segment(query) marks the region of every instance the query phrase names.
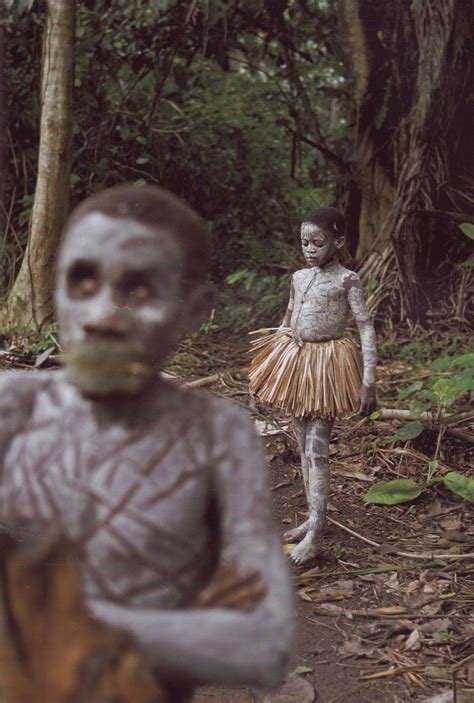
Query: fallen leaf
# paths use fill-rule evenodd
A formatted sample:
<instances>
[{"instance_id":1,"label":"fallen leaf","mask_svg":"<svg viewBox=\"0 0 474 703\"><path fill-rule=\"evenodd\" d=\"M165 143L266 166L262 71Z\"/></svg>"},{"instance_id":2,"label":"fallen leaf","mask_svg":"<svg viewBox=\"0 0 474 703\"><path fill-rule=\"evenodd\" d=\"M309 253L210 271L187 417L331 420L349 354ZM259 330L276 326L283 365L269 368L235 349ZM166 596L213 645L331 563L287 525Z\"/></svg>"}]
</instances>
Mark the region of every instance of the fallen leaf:
<instances>
[{"instance_id":1,"label":"fallen leaf","mask_svg":"<svg viewBox=\"0 0 474 703\"><path fill-rule=\"evenodd\" d=\"M425 617L427 616L431 617L438 614L442 608L442 602L438 601L433 602L428 604L424 606L420 609L420 615Z\"/></svg>"},{"instance_id":2,"label":"fallen leaf","mask_svg":"<svg viewBox=\"0 0 474 703\"><path fill-rule=\"evenodd\" d=\"M404 646L405 651L418 651L421 647L421 639L419 630L416 627L412 632L408 638L405 643L405 648Z\"/></svg>"},{"instance_id":3,"label":"fallen leaf","mask_svg":"<svg viewBox=\"0 0 474 703\"><path fill-rule=\"evenodd\" d=\"M302 600L308 602L313 602L313 600L309 594L308 593L306 589L299 589L297 592L297 596Z\"/></svg>"},{"instance_id":4,"label":"fallen leaf","mask_svg":"<svg viewBox=\"0 0 474 703\"><path fill-rule=\"evenodd\" d=\"M360 637L354 635L349 637L341 646L337 648L337 652L342 658L355 657L369 657L373 655L375 648L369 644L363 643Z\"/></svg>"},{"instance_id":5,"label":"fallen leaf","mask_svg":"<svg viewBox=\"0 0 474 703\"><path fill-rule=\"evenodd\" d=\"M451 620L448 618L439 618L430 620L417 627L424 634L429 634L427 635L435 634L439 630L449 630L451 627Z\"/></svg>"},{"instance_id":6,"label":"fallen leaf","mask_svg":"<svg viewBox=\"0 0 474 703\"><path fill-rule=\"evenodd\" d=\"M445 532L445 536L447 540L462 543L471 542L471 536L460 531L456 530L450 530Z\"/></svg>"},{"instance_id":7,"label":"fallen leaf","mask_svg":"<svg viewBox=\"0 0 474 703\"><path fill-rule=\"evenodd\" d=\"M428 510L424 515L425 518L434 517L443 514L451 512L452 508L448 505L442 505L439 500L435 500L431 506Z\"/></svg>"},{"instance_id":8,"label":"fallen leaf","mask_svg":"<svg viewBox=\"0 0 474 703\"><path fill-rule=\"evenodd\" d=\"M330 603L321 603L317 608L316 612L323 614L332 615L340 615L344 613L344 608Z\"/></svg>"},{"instance_id":9,"label":"fallen leaf","mask_svg":"<svg viewBox=\"0 0 474 703\"><path fill-rule=\"evenodd\" d=\"M354 582L351 580L340 580L334 582L330 585L326 586L322 586L318 588L318 592L325 595L342 595L348 597L353 594L354 586Z\"/></svg>"},{"instance_id":10,"label":"fallen leaf","mask_svg":"<svg viewBox=\"0 0 474 703\"><path fill-rule=\"evenodd\" d=\"M455 515L453 516L449 516L444 518L440 520L439 524L443 529L448 530L458 530L462 527L462 523L460 515Z\"/></svg>"},{"instance_id":11,"label":"fallen leaf","mask_svg":"<svg viewBox=\"0 0 474 703\"><path fill-rule=\"evenodd\" d=\"M438 680L438 679L442 680L446 680L446 669L441 667L433 666L427 666L423 671L423 675L431 679Z\"/></svg>"},{"instance_id":12,"label":"fallen leaf","mask_svg":"<svg viewBox=\"0 0 474 703\"><path fill-rule=\"evenodd\" d=\"M382 543L377 549L377 552L384 555L395 554L396 554L398 550L398 546L392 545Z\"/></svg>"}]
</instances>

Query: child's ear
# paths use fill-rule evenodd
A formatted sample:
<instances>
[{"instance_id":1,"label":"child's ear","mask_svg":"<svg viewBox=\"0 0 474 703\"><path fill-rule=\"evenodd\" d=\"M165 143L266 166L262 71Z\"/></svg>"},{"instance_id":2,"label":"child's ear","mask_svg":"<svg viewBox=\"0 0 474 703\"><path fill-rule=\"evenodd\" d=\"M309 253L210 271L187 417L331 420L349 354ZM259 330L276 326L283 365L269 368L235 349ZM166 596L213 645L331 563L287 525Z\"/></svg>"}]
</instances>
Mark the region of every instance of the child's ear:
<instances>
[{"instance_id":1,"label":"child's ear","mask_svg":"<svg viewBox=\"0 0 474 703\"><path fill-rule=\"evenodd\" d=\"M183 333L188 334L199 328L202 323L206 321L209 317L215 301L215 287L210 283L206 282L197 286L191 290L188 294L186 301L185 328Z\"/></svg>"},{"instance_id":2,"label":"child's ear","mask_svg":"<svg viewBox=\"0 0 474 703\"><path fill-rule=\"evenodd\" d=\"M345 243L345 237L343 236L340 236L335 239L336 248L339 249L339 250L343 248Z\"/></svg>"}]
</instances>

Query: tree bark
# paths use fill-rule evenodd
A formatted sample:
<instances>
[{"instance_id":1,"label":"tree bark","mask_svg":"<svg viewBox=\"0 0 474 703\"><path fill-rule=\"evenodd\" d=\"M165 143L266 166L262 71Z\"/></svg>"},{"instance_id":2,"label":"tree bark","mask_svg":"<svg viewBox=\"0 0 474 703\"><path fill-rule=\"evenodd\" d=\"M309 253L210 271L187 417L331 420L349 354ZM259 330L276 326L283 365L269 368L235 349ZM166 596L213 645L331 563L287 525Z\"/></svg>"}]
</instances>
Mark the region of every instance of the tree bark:
<instances>
[{"instance_id":1,"label":"tree bark","mask_svg":"<svg viewBox=\"0 0 474 703\"><path fill-rule=\"evenodd\" d=\"M4 243L5 217L5 206L4 202L5 188L6 148L6 83L5 60L5 32L4 28L5 10L2 2L0 5L0 241Z\"/></svg>"},{"instance_id":2,"label":"tree bark","mask_svg":"<svg viewBox=\"0 0 474 703\"><path fill-rule=\"evenodd\" d=\"M10 326L39 329L52 315L53 262L59 238L68 210L72 147L72 99L74 44L75 0L47 0L47 19L43 44L41 93L42 102L38 170L36 187L31 219L29 240L20 270L7 302L7 320Z\"/></svg>"},{"instance_id":3,"label":"tree bark","mask_svg":"<svg viewBox=\"0 0 474 703\"><path fill-rule=\"evenodd\" d=\"M474 191L468 180L473 143L468 86L473 77L472 59L474 19L474 7L463 0L394 0L389 3L375 3L371 0L339 0L340 31L345 50L353 100L352 119L352 177L360 193L358 256L390 246L395 251L400 281L400 299L408 317L422 322L430 300L435 271L454 262L466 243L455 222L436 215L436 210L468 212L474 203Z\"/></svg>"}]
</instances>

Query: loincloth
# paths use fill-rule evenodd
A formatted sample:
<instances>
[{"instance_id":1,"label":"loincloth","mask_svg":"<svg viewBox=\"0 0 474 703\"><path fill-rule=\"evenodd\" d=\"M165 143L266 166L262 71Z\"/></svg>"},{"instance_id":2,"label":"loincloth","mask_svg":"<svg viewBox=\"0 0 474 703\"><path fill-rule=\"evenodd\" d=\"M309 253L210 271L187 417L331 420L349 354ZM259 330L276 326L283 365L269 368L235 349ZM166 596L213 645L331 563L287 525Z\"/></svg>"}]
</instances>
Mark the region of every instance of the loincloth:
<instances>
[{"instance_id":1,"label":"loincloth","mask_svg":"<svg viewBox=\"0 0 474 703\"><path fill-rule=\"evenodd\" d=\"M309 342L297 345L288 327L251 342L251 353L255 354L250 364L249 379L249 388L264 403L284 411L294 417L314 417L329 418L340 417L357 411L359 402L358 397L362 382L362 364L360 352L353 340L349 338L344 338L322 342Z\"/></svg>"}]
</instances>

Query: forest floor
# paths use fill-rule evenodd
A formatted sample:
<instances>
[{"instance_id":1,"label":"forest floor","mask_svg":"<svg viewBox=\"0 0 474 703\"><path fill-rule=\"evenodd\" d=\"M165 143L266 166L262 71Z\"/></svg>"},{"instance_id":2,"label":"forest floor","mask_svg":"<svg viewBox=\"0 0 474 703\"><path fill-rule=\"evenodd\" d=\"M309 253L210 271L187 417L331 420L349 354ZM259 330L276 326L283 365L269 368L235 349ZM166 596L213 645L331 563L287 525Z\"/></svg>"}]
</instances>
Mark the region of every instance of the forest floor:
<instances>
[{"instance_id":1,"label":"forest floor","mask_svg":"<svg viewBox=\"0 0 474 703\"><path fill-rule=\"evenodd\" d=\"M397 422L353 417L335 424L330 452L332 481L328 515L330 523L320 556L307 568L291 567L295 584L298 615L297 641L291 671L306 682L307 692L292 698L274 694L260 697L247 689L200 688L195 698L195 703L243 703L258 702L310 703L314 696L308 692L314 687L317 703L402 703L410 701L437 703L474 703L474 515L470 504L438 484L427 489L412 503L389 506L364 504L363 496L375 481L404 477L425 483L428 463L434 455L438 433L426 431L419 439L395 445L392 440ZM299 459L288 419L257 404L248 396L246 374L248 341L245 333L234 337L212 332L181 343L167 370L185 382L231 399L249 410L266 447L275 519L281 533L300 522L305 516L305 503L299 473ZM396 407L399 387L423 375L423 371L394 357L379 366L378 400L382 407ZM438 455L440 474L450 470L469 471L470 444L444 435ZM31 365L31 358L18 356L15 365ZM13 361L3 354L1 366L9 366Z\"/></svg>"},{"instance_id":2,"label":"forest floor","mask_svg":"<svg viewBox=\"0 0 474 703\"><path fill-rule=\"evenodd\" d=\"M428 488L414 503L390 506L364 504L362 497L375 481L406 477L425 483L428 462L434 454L438 432L423 433L423 439L393 446L396 421L372 421L355 416L335 424L330 452L332 483L328 516L331 520L320 557L308 568L291 567L297 594L298 630L296 649L291 669L313 685L318 703L401 703L407 701L432 701L436 703L474 703L474 515L470 504L439 486ZM246 334L230 339L227 335L207 334L183 345L173 359L169 370L194 385L205 385L213 392L229 398L249 409L265 442L275 518L281 533L301 522L305 515L305 502L299 472L299 459L288 419L255 403L247 393L245 368L248 363ZM394 407L400 386L423 374L408 364L392 360L379 366L379 403L385 407ZM196 694L195 703L243 703L264 700L286 703L305 703L312 698L278 696L258 698L250 690L203 688ZM473 464L468 445L461 440L444 437L438 457L441 474L449 470L465 471ZM467 555L456 560L453 555Z\"/></svg>"}]
</instances>

